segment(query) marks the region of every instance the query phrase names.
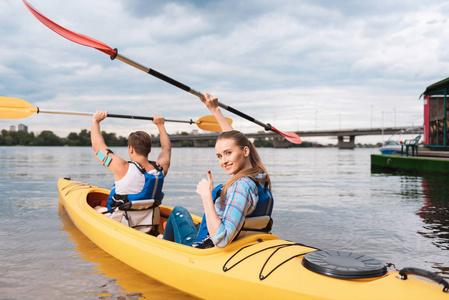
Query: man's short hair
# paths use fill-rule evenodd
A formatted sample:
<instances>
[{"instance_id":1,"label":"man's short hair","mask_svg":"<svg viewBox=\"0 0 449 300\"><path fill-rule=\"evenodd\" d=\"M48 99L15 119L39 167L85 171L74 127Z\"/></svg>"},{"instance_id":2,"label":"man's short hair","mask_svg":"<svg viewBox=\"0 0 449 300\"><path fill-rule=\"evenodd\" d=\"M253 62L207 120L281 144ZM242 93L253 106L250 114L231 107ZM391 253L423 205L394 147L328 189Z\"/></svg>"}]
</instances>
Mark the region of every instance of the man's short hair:
<instances>
[{"instance_id":1,"label":"man's short hair","mask_svg":"<svg viewBox=\"0 0 449 300\"><path fill-rule=\"evenodd\" d=\"M128 146L132 146L136 152L140 155L148 156L151 151L151 146L152 142L151 138L149 134L143 131L135 131L137 132L133 132L129 135L128 142Z\"/></svg>"}]
</instances>

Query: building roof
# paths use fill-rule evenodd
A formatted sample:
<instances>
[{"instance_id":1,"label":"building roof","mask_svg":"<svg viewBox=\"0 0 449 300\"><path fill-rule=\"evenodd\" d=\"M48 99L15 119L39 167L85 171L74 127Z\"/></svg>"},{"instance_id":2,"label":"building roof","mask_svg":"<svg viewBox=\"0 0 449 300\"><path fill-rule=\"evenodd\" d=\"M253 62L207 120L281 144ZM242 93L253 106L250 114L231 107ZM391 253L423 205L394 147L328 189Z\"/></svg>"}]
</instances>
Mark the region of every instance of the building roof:
<instances>
[{"instance_id":1,"label":"building roof","mask_svg":"<svg viewBox=\"0 0 449 300\"><path fill-rule=\"evenodd\" d=\"M445 94L445 90L448 91L449 91L449 77L445 79L444 79L433 84L427 87L425 91L422 93L420 97L423 95L429 95L436 94L439 92L441 92L441 94Z\"/></svg>"}]
</instances>

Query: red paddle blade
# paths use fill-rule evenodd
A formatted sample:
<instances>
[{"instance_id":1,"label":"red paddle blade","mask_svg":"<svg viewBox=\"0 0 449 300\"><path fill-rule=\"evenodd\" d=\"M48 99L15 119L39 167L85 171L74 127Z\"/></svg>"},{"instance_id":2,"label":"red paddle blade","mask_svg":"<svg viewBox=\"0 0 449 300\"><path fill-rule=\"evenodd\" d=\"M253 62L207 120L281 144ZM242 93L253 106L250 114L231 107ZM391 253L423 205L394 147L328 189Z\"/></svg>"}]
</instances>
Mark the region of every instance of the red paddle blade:
<instances>
[{"instance_id":1,"label":"red paddle blade","mask_svg":"<svg viewBox=\"0 0 449 300\"><path fill-rule=\"evenodd\" d=\"M25 0L22 1L30 12L42 23L53 31L67 39L79 44L97 49L111 56L115 56L117 52L105 44L97 40L92 38L69 30L55 23L43 15L33 7Z\"/></svg>"},{"instance_id":2,"label":"red paddle blade","mask_svg":"<svg viewBox=\"0 0 449 300\"><path fill-rule=\"evenodd\" d=\"M302 142L301 138L295 133L287 132L282 132L271 126L270 130L284 137L285 139L294 144L301 144Z\"/></svg>"}]
</instances>

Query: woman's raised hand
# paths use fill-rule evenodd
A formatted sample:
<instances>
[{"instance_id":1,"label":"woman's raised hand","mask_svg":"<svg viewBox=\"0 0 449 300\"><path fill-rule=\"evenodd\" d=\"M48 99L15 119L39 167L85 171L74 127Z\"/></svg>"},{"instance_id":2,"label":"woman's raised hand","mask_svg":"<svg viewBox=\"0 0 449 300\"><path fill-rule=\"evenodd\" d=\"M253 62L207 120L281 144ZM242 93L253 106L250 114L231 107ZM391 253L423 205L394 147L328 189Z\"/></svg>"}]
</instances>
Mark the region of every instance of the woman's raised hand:
<instances>
[{"instance_id":1,"label":"woman's raised hand","mask_svg":"<svg viewBox=\"0 0 449 300\"><path fill-rule=\"evenodd\" d=\"M199 99L205 104L208 109L212 111L213 110L218 108L218 98L212 96L208 93L206 93L204 94L205 98L204 99L202 98Z\"/></svg>"}]
</instances>

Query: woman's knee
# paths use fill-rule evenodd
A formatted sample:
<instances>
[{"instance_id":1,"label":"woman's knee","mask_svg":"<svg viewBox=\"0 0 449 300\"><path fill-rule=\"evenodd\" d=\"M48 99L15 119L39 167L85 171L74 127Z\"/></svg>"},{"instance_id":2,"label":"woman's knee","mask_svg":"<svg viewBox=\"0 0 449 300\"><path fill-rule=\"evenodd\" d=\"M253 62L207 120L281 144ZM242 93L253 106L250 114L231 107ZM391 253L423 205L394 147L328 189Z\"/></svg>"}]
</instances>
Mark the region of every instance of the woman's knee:
<instances>
[{"instance_id":1,"label":"woman's knee","mask_svg":"<svg viewBox=\"0 0 449 300\"><path fill-rule=\"evenodd\" d=\"M174 207L170 215L176 216L189 214L189 212L184 207L180 206L175 206L177 207Z\"/></svg>"},{"instance_id":2,"label":"woman's knee","mask_svg":"<svg viewBox=\"0 0 449 300\"><path fill-rule=\"evenodd\" d=\"M186 230L186 228L190 227L190 223L191 218L189 212L185 208L180 206L176 206L172 211L167 221L165 229L163 238L168 240L177 241L182 240L182 235ZM185 216L189 216L186 219Z\"/></svg>"}]
</instances>

